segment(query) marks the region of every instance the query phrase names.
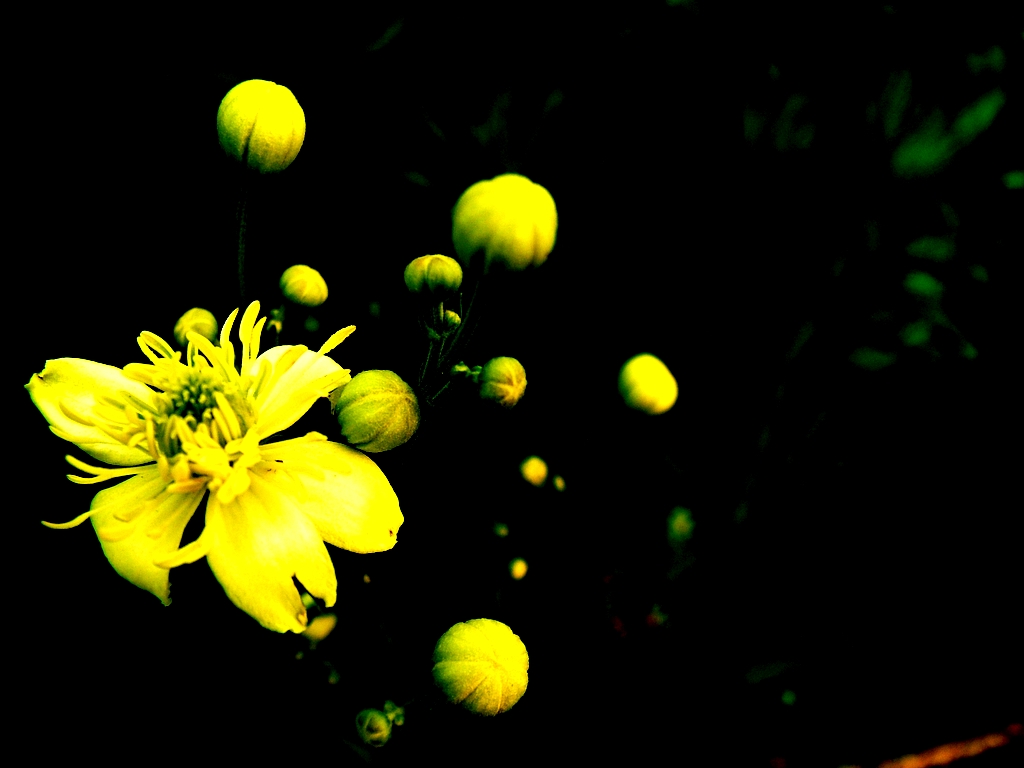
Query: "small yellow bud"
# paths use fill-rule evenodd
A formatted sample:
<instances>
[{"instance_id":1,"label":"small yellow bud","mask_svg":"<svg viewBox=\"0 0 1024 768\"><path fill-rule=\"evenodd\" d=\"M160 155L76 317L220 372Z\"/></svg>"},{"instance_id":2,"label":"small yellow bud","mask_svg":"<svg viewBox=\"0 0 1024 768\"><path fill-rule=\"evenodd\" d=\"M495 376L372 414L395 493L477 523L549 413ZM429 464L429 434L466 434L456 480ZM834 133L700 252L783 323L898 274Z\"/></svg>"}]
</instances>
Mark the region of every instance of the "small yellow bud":
<instances>
[{"instance_id":1,"label":"small yellow bud","mask_svg":"<svg viewBox=\"0 0 1024 768\"><path fill-rule=\"evenodd\" d=\"M334 629L338 623L337 616L332 613L326 613L315 617L310 621L305 629L301 633L310 643L311 648L316 648L319 642L327 638Z\"/></svg>"},{"instance_id":2,"label":"small yellow bud","mask_svg":"<svg viewBox=\"0 0 1024 768\"><path fill-rule=\"evenodd\" d=\"M250 167L264 173L281 171L288 167L296 157L303 143L306 128L304 112L290 90L272 82L261 80L249 80L236 85L223 99L218 110L217 124L220 143L226 152Z\"/></svg>"},{"instance_id":3,"label":"small yellow bud","mask_svg":"<svg viewBox=\"0 0 1024 768\"><path fill-rule=\"evenodd\" d=\"M548 472L548 468L544 460L537 456L530 456L521 463L520 467L520 471L523 478L532 485L539 487L543 485L547 477Z\"/></svg>"},{"instance_id":4,"label":"small yellow bud","mask_svg":"<svg viewBox=\"0 0 1024 768\"><path fill-rule=\"evenodd\" d=\"M438 294L442 295L456 292L461 285L463 277L462 269L458 262L449 257L441 255L427 255L415 259L409 263L405 269L404 276L405 282L409 291L415 294L427 293L431 295Z\"/></svg>"},{"instance_id":5,"label":"small yellow bud","mask_svg":"<svg viewBox=\"0 0 1024 768\"><path fill-rule=\"evenodd\" d=\"M641 354L632 358L624 364L619 375L619 391L629 407L654 415L666 412L675 404L678 394L678 385L670 371L661 360L650 354Z\"/></svg>"},{"instance_id":6,"label":"small yellow bud","mask_svg":"<svg viewBox=\"0 0 1024 768\"><path fill-rule=\"evenodd\" d=\"M435 682L452 703L460 703L467 709L477 714L492 715L508 711L525 693L528 681L529 658L525 646L506 624L490 619L474 619L453 625L439 640L435 648L433 674Z\"/></svg>"},{"instance_id":7,"label":"small yellow bud","mask_svg":"<svg viewBox=\"0 0 1024 768\"><path fill-rule=\"evenodd\" d=\"M668 537L670 542L678 544L684 543L692 537L695 524L693 520L691 511L683 507L675 507L670 514L668 518Z\"/></svg>"},{"instance_id":8,"label":"small yellow bud","mask_svg":"<svg viewBox=\"0 0 1024 768\"><path fill-rule=\"evenodd\" d=\"M328 288L326 282L318 271L308 266L299 264L292 266L285 270L280 279L280 288L284 296L289 300L302 306L313 307L319 306L325 302L328 296Z\"/></svg>"},{"instance_id":9,"label":"small yellow bud","mask_svg":"<svg viewBox=\"0 0 1024 768\"><path fill-rule=\"evenodd\" d=\"M510 562L509 567L511 577L515 580L520 580L525 577L528 570L528 563L522 558L515 558Z\"/></svg>"},{"instance_id":10,"label":"small yellow bud","mask_svg":"<svg viewBox=\"0 0 1024 768\"><path fill-rule=\"evenodd\" d=\"M484 399L494 401L507 408L511 408L522 398L527 384L525 370L518 360L510 357L498 357L490 360L482 367L477 380L480 385L480 396Z\"/></svg>"},{"instance_id":11,"label":"small yellow bud","mask_svg":"<svg viewBox=\"0 0 1024 768\"><path fill-rule=\"evenodd\" d=\"M419 422L419 409L417 397L411 387L392 371L382 370L371 370L359 373L341 388L331 393L330 399L343 434L351 446L366 452L382 452L400 446L409 440L417 430Z\"/></svg>"},{"instance_id":12,"label":"small yellow bud","mask_svg":"<svg viewBox=\"0 0 1024 768\"><path fill-rule=\"evenodd\" d=\"M557 229L557 212L553 198L545 188L518 174L503 174L489 180L478 182L467 189L459 199L453 211L453 239L458 257L467 266L474 254L482 250L485 255L485 270L496 263L517 271L542 264L554 247Z\"/></svg>"},{"instance_id":13,"label":"small yellow bud","mask_svg":"<svg viewBox=\"0 0 1024 768\"><path fill-rule=\"evenodd\" d=\"M174 329L174 336L179 345L183 347L187 346L187 332L194 332L211 341L216 341L219 327L214 315L210 311L200 308L192 308L183 314L176 323Z\"/></svg>"},{"instance_id":14,"label":"small yellow bud","mask_svg":"<svg viewBox=\"0 0 1024 768\"><path fill-rule=\"evenodd\" d=\"M358 713L356 720L356 729L362 741L369 746L380 747L387 743L391 736L392 728L392 721L384 712L374 709L366 709Z\"/></svg>"},{"instance_id":15,"label":"small yellow bud","mask_svg":"<svg viewBox=\"0 0 1024 768\"><path fill-rule=\"evenodd\" d=\"M454 331L461 323L461 318L457 313L451 310L445 310L444 315L444 323L448 331Z\"/></svg>"}]
</instances>

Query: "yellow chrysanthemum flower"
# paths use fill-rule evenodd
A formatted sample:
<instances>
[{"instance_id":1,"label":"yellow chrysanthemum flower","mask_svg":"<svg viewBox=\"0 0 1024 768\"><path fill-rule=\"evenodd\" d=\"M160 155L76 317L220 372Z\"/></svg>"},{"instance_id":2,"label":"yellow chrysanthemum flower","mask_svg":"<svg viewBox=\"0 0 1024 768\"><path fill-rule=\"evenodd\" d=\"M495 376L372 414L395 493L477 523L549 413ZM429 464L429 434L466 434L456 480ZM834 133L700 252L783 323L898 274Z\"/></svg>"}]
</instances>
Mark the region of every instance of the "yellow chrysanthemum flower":
<instances>
[{"instance_id":1,"label":"yellow chrysanthemum flower","mask_svg":"<svg viewBox=\"0 0 1024 768\"><path fill-rule=\"evenodd\" d=\"M336 601L337 578L324 542L359 553L390 550L403 519L396 496L383 472L364 454L316 434L264 445L261 441L297 423L317 399L349 381L351 373L326 356L355 329L351 326L337 332L315 353L303 346L276 346L259 355L260 337L266 318L257 319L260 304L252 302L242 316L239 331L241 346L238 358L229 337L238 309L227 318L217 346L196 332L189 332L186 360L157 335L144 331L137 340L150 363L115 367L75 358L52 360L27 385L30 396L58 436L113 467L95 467L68 456L69 463L93 477L68 476L73 482L87 484L123 477L130 478L95 495L89 511L53 528L70 528L90 519L110 563L120 575L169 604L169 569L205 557L231 601L270 630L301 632L307 623L306 611L292 578L331 607ZM182 532L208 491L205 527L199 538L180 548Z\"/></svg>"}]
</instances>

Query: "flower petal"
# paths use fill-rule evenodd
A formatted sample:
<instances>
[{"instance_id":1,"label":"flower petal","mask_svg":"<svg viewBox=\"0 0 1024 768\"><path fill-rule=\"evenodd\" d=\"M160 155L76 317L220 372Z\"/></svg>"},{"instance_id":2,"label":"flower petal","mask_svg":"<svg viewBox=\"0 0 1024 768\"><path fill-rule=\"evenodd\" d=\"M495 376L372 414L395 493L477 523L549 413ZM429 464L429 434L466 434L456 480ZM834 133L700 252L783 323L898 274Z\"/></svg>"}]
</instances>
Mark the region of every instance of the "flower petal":
<instances>
[{"instance_id":1,"label":"flower petal","mask_svg":"<svg viewBox=\"0 0 1024 768\"><path fill-rule=\"evenodd\" d=\"M58 436L77 445L92 457L117 466L134 466L153 461L152 457L142 448L129 448L96 426L90 426L68 416L69 412L79 414L86 420L91 420L96 406L105 398L118 398L121 393L128 392L147 404L153 402L154 392L143 384L130 379L118 368L83 359L63 358L47 361L42 373L35 374L26 386L33 401Z\"/></svg>"},{"instance_id":2,"label":"flower petal","mask_svg":"<svg viewBox=\"0 0 1024 768\"><path fill-rule=\"evenodd\" d=\"M311 594L322 599L330 606L335 603L337 584L333 564L320 536L310 519L303 514L288 494L275 487L273 481L254 476L249 491L240 495L231 504L222 504L212 495L208 505L205 528L201 537L208 549L207 558L212 570L233 603L270 630L301 632L307 624L306 612L292 578L296 577Z\"/></svg>"},{"instance_id":3,"label":"flower petal","mask_svg":"<svg viewBox=\"0 0 1024 768\"><path fill-rule=\"evenodd\" d=\"M296 499L304 513L311 519L324 540L343 549L359 553L381 552L395 546L397 531L404 521L397 497L385 475L369 457L350 447L324 440L314 432L306 438L261 446L264 461L252 469L255 474L269 479L281 471L295 479L294 484L306 492Z\"/></svg>"},{"instance_id":4,"label":"flower petal","mask_svg":"<svg viewBox=\"0 0 1024 768\"><path fill-rule=\"evenodd\" d=\"M205 491L183 494L163 492L168 483L162 478L158 469L154 468L96 494L90 507L95 511L91 519L108 561L123 578L157 596L165 605L170 603L169 570L154 564L178 549L186 525L199 505Z\"/></svg>"},{"instance_id":5,"label":"flower petal","mask_svg":"<svg viewBox=\"0 0 1024 768\"><path fill-rule=\"evenodd\" d=\"M258 419L256 428L263 439L291 426L309 410L318 398L327 396L331 390L348 381L347 371L329 357L305 350L295 358L295 352L288 354L290 350L302 349L288 346L277 346L262 353L254 363L251 372L254 376L262 360L273 365L274 369L270 379L259 393L257 400Z\"/></svg>"}]
</instances>

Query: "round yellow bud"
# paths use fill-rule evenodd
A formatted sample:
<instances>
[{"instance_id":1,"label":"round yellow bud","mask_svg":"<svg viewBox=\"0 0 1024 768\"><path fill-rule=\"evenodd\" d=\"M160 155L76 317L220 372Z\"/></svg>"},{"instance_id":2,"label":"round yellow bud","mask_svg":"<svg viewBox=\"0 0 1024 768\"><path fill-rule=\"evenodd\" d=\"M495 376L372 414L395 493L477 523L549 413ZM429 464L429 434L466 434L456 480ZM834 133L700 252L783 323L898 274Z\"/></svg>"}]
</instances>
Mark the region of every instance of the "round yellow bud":
<instances>
[{"instance_id":1,"label":"round yellow bud","mask_svg":"<svg viewBox=\"0 0 1024 768\"><path fill-rule=\"evenodd\" d=\"M188 332L194 332L211 341L216 341L219 327L214 315L210 311L200 308L192 308L183 314L176 323L174 329L174 336L179 345L185 347L188 343L187 336Z\"/></svg>"},{"instance_id":2,"label":"round yellow bud","mask_svg":"<svg viewBox=\"0 0 1024 768\"><path fill-rule=\"evenodd\" d=\"M444 294L456 292L461 285L463 277L462 269L458 262L449 257L441 255L427 255L415 259L409 263L405 269L404 276L405 282L409 291L415 294L427 293L432 294Z\"/></svg>"},{"instance_id":3,"label":"round yellow bud","mask_svg":"<svg viewBox=\"0 0 1024 768\"><path fill-rule=\"evenodd\" d=\"M672 374L661 360L650 354L640 354L626 362L619 373L619 391L629 407L654 415L666 412L675 404L678 394L678 385Z\"/></svg>"},{"instance_id":4,"label":"round yellow bud","mask_svg":"<svg viewBox=\"0 0 1024 768\"><path fill-rule=\"evenodd\" d=\"M525 577L528 570L528 563L522 558L514 558L509 565L510 576L515 580L520 580Z\"/></svg>"},{"instance_id":5,"label":"round yellow bud","mask_svg":"<svg viewBox=\"0 0 1024 768\"><path fill-rule=\"evenodd\" d=\"M285 270L280 279L280 288L284 296L289 300L302 306L315 307L324 303L328 296L328 288L324 279L318 271L308 266L299 264L292 266Z\"/></svg>"},{"instance_id":6,"label":"round yellow bud","mask_svg":"<svg viewBox=\"0 0 1024 768\"><path fill-rule=\"evenodd\" d=\"M548 468L545 461L537 456L530 456L521 463L520 467L520 471L523 478L532 485L539 487L543 485L547 477L548 472Z\"/></svg>"},{"instance_id":7,"label":"round yellow bud","mask_svg":"<svg viewBox=\"0 0 1024 768\"><path fill-rule=\"evenodd\" d=\"M392 721L384 712L374 709L361 710L356 719L356 728L361 739L366 745L377 747L383 746L390 739L392 730Z\"/></svg>"},{"instance_id":8,"label":"round yellow bud","mask_svg":"<svg viewBox=\"0 0 1024 768\"><path fill-rule=\"evenodd\" d=\"M460 260L467 265L476 252L483 251L485 255L485 270L495 264L500 264L511 270L519 271L542 264L554 247L557 229L557 212L553 198L545 188L518 174L504 174L487 181L478 182L467 189L459 199L453 211L453 241Z\"/></svg>"},{"instance_id":9,"label":"round yellow bud","mask_svg":"<svg viewBox=\"0 0 1024 768\"><path fill-rule=\"evenodd\" d=\"M392 371L382 370L371 370L359 373L340 389L331 394L330 399L343 434L350 445L366 452L383 452L399 446L408 441L417 430L419 421L419 409L417 397L411 387Z\"/></svg>"},{"instance_id":10,"label":"round yellow bud","mask_svg":"<svg viewBox=\"0 0 1024 768\"><path fill-rule=\"evenodd\" d=\"M507 408L513 407L523 396L527 384L525 370L518 360L510 357L498 357L490 360L482 368L477 380L480 385L480 398L493 401Z\"/></svg>"},{"instance_id":11,"label":"round yellow bud","mask_svg":"<svg viewBox=\"0 0 1024 768\"><path fill-rule=\"evenodd\" d=\"M440 639L435 648L433 674L435 682L452 703L460 703L467 709L477 714L492 715L508 711L525 693L528 681L529 658L525 646L506 624L490 619L474 619L453 625Z\"/></svg>"},{"instance_id":12,"label":"round yellow bud","mask_svg":"<svg viewBox=\"0 0 1024 768\"><path fill-rule=\"evenodd\" d=\"M288 167L296 157L303 143L306 128L304 112L290 90L272 82L261 80L249 80L236 85L223 99L218 110L217 124L220 143L226 152L250 167L264 173L281 171Z\"/></svg>"}]
</instances>

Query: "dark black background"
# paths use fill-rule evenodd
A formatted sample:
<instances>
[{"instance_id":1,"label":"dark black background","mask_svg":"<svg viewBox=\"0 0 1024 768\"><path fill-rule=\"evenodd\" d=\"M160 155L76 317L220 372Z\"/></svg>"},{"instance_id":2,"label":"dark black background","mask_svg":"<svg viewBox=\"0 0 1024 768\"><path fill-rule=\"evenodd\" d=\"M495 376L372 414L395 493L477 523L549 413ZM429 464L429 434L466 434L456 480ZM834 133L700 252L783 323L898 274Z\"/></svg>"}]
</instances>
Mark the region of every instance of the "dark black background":
<instances>
[{"instance_id":1,"label":"dark black background","mask_svg":"<svg viewBox=\"0 0 1024 768\"><path fill-rule=\"evenodd\" d=\"M44 529L37 520L69 520L88 506L90 491L65 483L64 451L22 392L11 391L17 427L8 434L10 544L18 574L8 602L8 659L27 724L68 730L60 745L85 755L111 747L187 755L200 737L225 756L281 754L359 761L351 723L358 709L408 701L407 722L373 762L454 759L503 764L538 758L640 761L657 754L699 765L860 765L1001 729L1020 715L1019 553L1013 321L1018 300L1008 267L1022 250L1020 192L1005 189L1001 175L1021 167L1021 26L984 12L943 19L899 4L840 11L790 6L632 3L604 10L525 3L502 9L383 7L217 29L200 24L168 46L168 35L53 39L17 78L25 119L14 221L27 235L8 245L12 391L55 356L81 357L119 365L140 359L134 338L142 328L167 336L185 308L205 305L221 318L240 303L235 268L237 172L215 140L218 101L238 81L261 77L289 86L305 110L308 129L299 159L280 176L261 178L249 202L248 296L274 306L277 275L293 262L322 271L332 291L311 344L353 322L359 329L333 356L352 371L389 367L412 379L422 351L400 272L412 257L450 252L450 207L469 184L511 170L547 186L559 206L559 243L542 269L490 282L466 362L514 354L528 370L528 396L509 414L471 402L428 413L414 442L377 458L398 493L406 519L394 551L365 557L337 551L339 630L313 654L302 639L268 633L231 606L203 562L173 572L174 605L167 609L110 570L88 525L66 533ZM530 690L514 710L490 721L439 702L429 680L432 644L452 623L480 616L505 621L531 651ZM996 86L1008 97L996 123L934 176L896 179L889 162L897 143L938 108L947 118ZM620 364L642 350L661 356L681 384L675 409L655 418L625 410L614 385ZM926 310L901 288L908 271L929 268L947 286L941 307L960 333L938 330L925 350L901 346L898 330ZM867 116L893 72L910 71L913 91L900 135L888 139ZM697 527L684 570L675 573L664 522L675 505L692 508ZM816 126L810 148L778 147L777 120L792 94L807 98L796 122ZM921 236L954 234L958 254L939 266L906 255L905 245ZM567 482L564 493L530 487L518 477L518 462L537 453ZM965 57L1000 44L1008 60L1003 72L969 73ZM894 366L867 372L848 359L861 346L898 353ZM521 555L531 566L521 583L507 578L507 561ZM765 116L763 132L744 138L744 110ZM780 674L752 684L750 672L775 663ZM814 329L798 354L787 358L801 327ZM325 405L309 427L332 430ZM655 606L668 618L658 627L646 621ZM960 354L964 338L979 351L974 360ZM971 278L973 264L987 268L987 283ZM510 526L507 540L492 535L496 521Z\"/></svg>"}]
</instances>

